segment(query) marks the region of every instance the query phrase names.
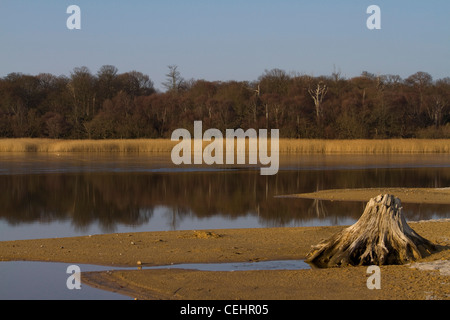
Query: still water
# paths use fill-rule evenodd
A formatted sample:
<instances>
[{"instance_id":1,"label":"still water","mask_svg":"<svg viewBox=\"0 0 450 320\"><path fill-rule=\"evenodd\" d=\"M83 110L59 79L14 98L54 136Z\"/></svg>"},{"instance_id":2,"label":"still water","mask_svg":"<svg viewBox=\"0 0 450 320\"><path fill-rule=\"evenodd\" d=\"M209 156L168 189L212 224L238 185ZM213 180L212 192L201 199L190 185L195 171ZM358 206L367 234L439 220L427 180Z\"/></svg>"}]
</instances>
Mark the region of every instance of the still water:
<instances>
[{"instance_id":1,"label":"still water","mask_svg":"<svg viewBox=\"0 0 450 320\"><path fill-rule=\"evenodd\" d=\"M82 284L77 288L68 289L67 282L72 273L66 273L71 264L27 261L13 261L11 262L0 262L0 300L112 300L129 300L133 298L113 292L106 291L98 289ZM188 269L206 271L220 271L224 272L258 270L290 270L309 269L310 267L307 263L302 260L280 260L278 261L242 262L220 263L204 263L178 264L163 266L142 267L139 269L158 269L162 268L169 269L177 268L180 269ZM136 270L136 267L132 268L116 267L81 264L77 264L81 272L105 271L120 270Z\"/></svg>"},{"instance_id":2,"label":"still water","mask_svg":"<svg viewBox=\"0 0 450 320\"><path fill-rule=\"evenodd\" d=\"M178 167L171 164L170 155L70 154L0 154L0 241L40 238L47 238L118 232L237 228L287 227L325 225L348 225L357 221L366 203L319 201L304 199L278 198L274 196L337 188L392 187L450 187L450 155L396 155L386 156L366 155L334 156L312 155L282 156L280 160L280 171L275 176L261 176L258 168L247 167L231 168L201 166L193 167ZM404 212L408 221L450 218L450 205L425 205L404 203Z\"/></svg>"}]
</instances>

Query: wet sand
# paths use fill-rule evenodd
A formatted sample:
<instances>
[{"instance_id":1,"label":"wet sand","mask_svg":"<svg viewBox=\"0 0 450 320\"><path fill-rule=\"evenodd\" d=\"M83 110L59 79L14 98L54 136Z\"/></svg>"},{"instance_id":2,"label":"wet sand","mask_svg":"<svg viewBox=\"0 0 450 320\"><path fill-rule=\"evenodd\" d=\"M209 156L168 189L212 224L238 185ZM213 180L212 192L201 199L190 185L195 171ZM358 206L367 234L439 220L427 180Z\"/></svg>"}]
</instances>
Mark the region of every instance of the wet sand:
<instances>
[{"instance_id":1,"label":"wet sand","mask_svg":"<svg viewBox=\"0 0 450 320\"><path fill-rule=\"evenodd\" d=\"M223 272L174 269L140 270L140 267L184 263L201 263L304 259L311 246L341 230L346 226L251 229L236 229L153 232L97 235L69 238L28 240L0 242L0 261L23 260L97 264L107 266L135 266L136 270L92 272L82 274L82 282L91 286L124 294L137 299L175 299L192 300L241 299L260 300L335 299L406 299L410 300L441 299L450 299L450 277L447 270L450 259L450 220L443 221L417 222L408 223L416 232L438 245L439 252L419 261L423 270L407 265L381 267L381 290L371 290L367 289L367 267L353 267L326 269L245 271Z\"/></svg>"},{"instance_id":2,"label":"wet sand","mask_svg":"<svg viewBox=\"0 0 450 320\"><path fill-rule=\"evenodd\" d=\"M436 204L450 204L450 188L364 188L362 189L337 189L323 190L311 193L296 194L280 196L278 197L285 197L300 198L335 201L366 201L380 194L392 194L401 199L402 203L413 203Z\"/></svg>"}]
</instances>

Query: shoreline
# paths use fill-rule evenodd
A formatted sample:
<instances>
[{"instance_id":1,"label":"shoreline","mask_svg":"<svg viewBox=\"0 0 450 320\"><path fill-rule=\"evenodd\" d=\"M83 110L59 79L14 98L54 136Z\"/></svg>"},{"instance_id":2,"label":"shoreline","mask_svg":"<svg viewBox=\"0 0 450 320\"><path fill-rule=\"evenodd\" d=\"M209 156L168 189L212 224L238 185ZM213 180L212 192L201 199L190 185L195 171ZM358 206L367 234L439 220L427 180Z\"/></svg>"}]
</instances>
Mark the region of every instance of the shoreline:
<instances>
[{"instance_id":1,"label":"shoreline","mask_svg":"<svg viewBox=\"0 0 450 320\"><path fill-rule=\"evenodd\" d=\"M257 300L261 299L276 300L341 299L393 299L398 300L450 299L450 276L440 273L439 269L428 271L413 268L409 265L393 266L381 266L382 290L369 290L366 285L367 277L367 266L324 269L237 271L233 272L172 269L140 269L140 267L184 263L214 263L304 259L311 246L341 230L347 226L328 226L323 227L266 228L262 229L237 229L195 230L109 234L67 238L24 240L0 242L0 261L16 261L20 260L95 264L107 266L135 266L136 270L123 270L82 273L82 282L93 287L120 293L137 299L192 300L243 299ZM450 259L450 219L440 221L410 222L410 226L421 235L438 245L440 251L416 262L432 264L442 262L446 268Z\"/></svg>"},{"instance_id":2,"label":"shoreline","mask_svg":"<svg viewBox=\"0 0 450 320\"><path fill-rule=\"evenodd\" d=\"M348 189L336 189L322 190L310 193L295 194L287 195L281 195L276 197L283 198L295 198L312 199L330 201L362 201L366 202L370 199L380 194L392 194L401 199L401 203L446 204L450 204L450 188L445 188L370 188Z\"/></svg>"}]
</instances>

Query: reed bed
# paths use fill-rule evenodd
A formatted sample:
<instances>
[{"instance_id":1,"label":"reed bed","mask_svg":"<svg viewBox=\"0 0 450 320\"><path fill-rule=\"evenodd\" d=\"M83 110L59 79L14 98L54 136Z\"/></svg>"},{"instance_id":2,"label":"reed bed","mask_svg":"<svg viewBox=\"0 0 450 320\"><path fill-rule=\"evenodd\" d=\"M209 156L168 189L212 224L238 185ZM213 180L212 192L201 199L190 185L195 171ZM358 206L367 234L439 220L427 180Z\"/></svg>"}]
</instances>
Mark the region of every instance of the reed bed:
<instances>
[{"instance_id":1,"label":"reed bed","mask_svg":"<svg viewBox=\"0 0 450 320\"><path fill-rule=\"evenodd\" d=\"M375 140L294 140L284 139L280 141L280 152L285 153L302 153L331 154L397 154L430 153L450 153L450 140L418 139L397 139Z\"/></svg>"},{"instance_id":2,"label":"reed bed","mask_svg":"<svg viewBox=\"0 0 450 320\"><path fill-rule=\"evenodd\" d=\"M376 140L324 140L280 139L279 144L279 152L287 154L391 154L436 153L450 153L450 139L398 139ZM115 152L128 153L132 152L137 153L164 153L171 152L172 148L179 142L166 139L140 139L96 140L63 140L21 138L23 139L0 139L0 152L42 152L53 153L76 152ZM210 143L204 142L203 147Z\"/></svg>"},{"instance_id":3,"label":"reed bed","mask_svg":"<svg viewBox=\"0 0 450 320\"><path fill-rule=\"evenodd\" d=\"M42 139L31 139L25 138L23 139L0 139L0 152L42 152L53 153L76 152L119 152L123 153L134 152L150 152L159 153L170 152L177 143L164 139L150 139L108 140L64 140Z\"/></svg>"}]
</instances>

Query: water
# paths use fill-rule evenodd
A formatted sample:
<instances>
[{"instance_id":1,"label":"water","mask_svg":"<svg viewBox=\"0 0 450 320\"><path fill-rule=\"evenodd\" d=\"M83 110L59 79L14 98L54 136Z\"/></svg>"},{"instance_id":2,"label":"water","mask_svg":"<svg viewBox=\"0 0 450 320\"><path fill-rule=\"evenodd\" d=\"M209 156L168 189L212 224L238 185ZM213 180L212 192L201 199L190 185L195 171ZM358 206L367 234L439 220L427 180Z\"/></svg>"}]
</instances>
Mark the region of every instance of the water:
<instances>
[{"instance_id":1,"label":"water","mask_svg":"<svg viewBox=\"0 0 450 320\"><path fill-rule=\"evenodd\" d=\"M200 229L287 227L329 225L345 225L354 223L362 213L365 203L317 201L307 199L277 198L273 196L336 188L395 187L448 187L450 183L450 155L342 156L310 156L282 157L279 174L272 176L260 176L258 168L177 167L171 164L170 157L164 156L94 154L0 154L0 241L40 238L48 238L119 232L183 230ZM450 205L422 205L404 203L404 211L408 220L424 220L450 217Z\"/></svg>"},{"instance_id":2,"label":"water","mask_svg":"<svg viewBox=\"0 0 450 320\"><path fill-rule=\"evenodd\" d=\"M71 274L66 273L67 269L70 264L59 263L33 262L18 261L16 262L0 262L0 300L125 300L130 298L119 294L93 288L86 285L82 285L80 290L68 290L66 283L68 278ZM79 265L82 271L99 271L111 269L106 267L86 265Z\"/></svg>"},{"instance_id":3,"label":"water","mask_svg":"<svg viewBox=\"0 0 450 320\"><path fill-rule=\"evenodd\" d=\"M68 289L67 284L67 280L72 274L71 272L67 273L68 267L72 265L65 263L14 261L12 262L0 262L0 300L130 300L131 298L117 293L100 290L81 284L81 289ZM177 264L165 266L142 267L139 269L154 269L167 268L192 269L206 271L226 271L271 270L290 270L309 269L309 265L302 260L283 260L279 261L274 261L222 263L211 263ZM98 271L125 270L136 270L136 268L110 267L84 264L77 264L81 272Z\"/></svg>"}]
</instances>

